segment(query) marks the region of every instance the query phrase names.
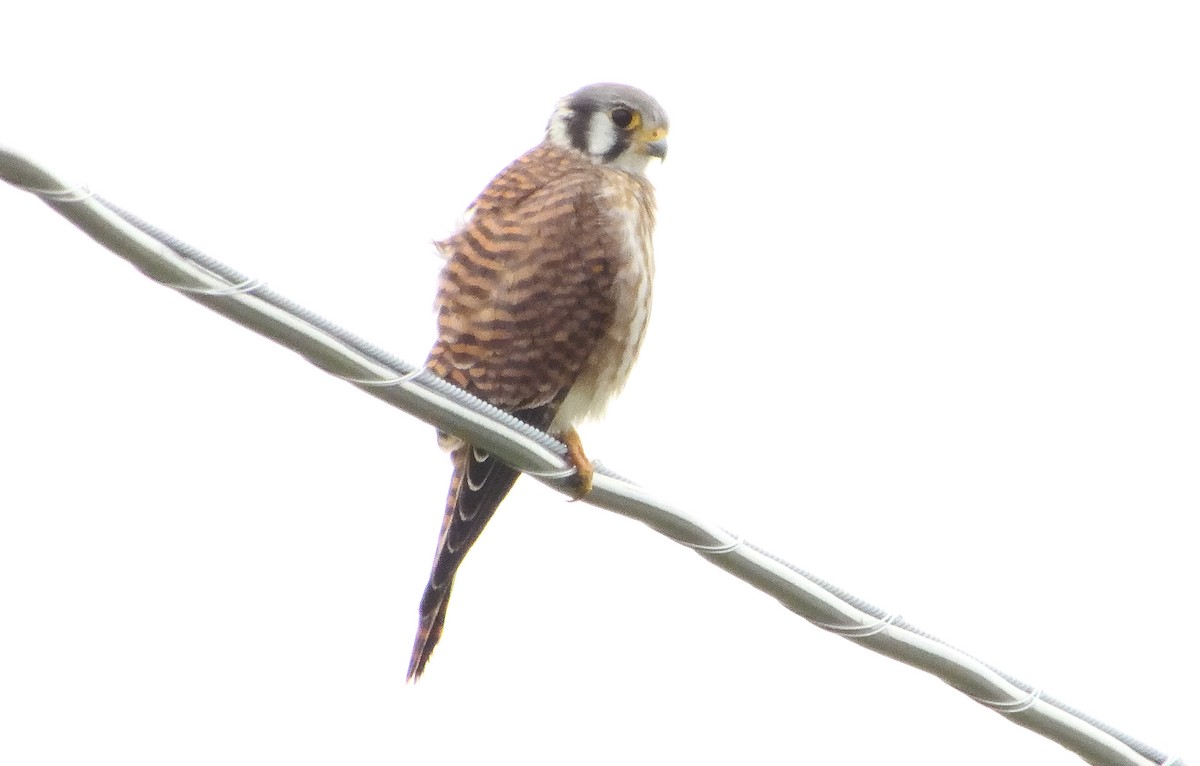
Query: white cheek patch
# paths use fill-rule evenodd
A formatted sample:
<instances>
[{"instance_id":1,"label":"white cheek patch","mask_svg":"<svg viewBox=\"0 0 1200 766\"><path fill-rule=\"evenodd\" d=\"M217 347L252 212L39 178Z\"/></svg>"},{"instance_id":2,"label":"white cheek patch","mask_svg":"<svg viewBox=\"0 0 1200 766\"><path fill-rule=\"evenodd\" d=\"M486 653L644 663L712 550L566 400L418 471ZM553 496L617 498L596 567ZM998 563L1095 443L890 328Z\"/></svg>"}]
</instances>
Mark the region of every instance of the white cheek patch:
<instances>
[{"instance_id":1,"label":"white cheek patch","mask_svg":"<svg viewBox=\"0 0 1200 766\"><path fill-rule=\"evenodd\" d=\"M617 144L618 138L615 126L606 112L596 112L591 115L587 137L587 150L589 154L596 156L602 156L606 154Z\"/></svg>"}]
</instances>

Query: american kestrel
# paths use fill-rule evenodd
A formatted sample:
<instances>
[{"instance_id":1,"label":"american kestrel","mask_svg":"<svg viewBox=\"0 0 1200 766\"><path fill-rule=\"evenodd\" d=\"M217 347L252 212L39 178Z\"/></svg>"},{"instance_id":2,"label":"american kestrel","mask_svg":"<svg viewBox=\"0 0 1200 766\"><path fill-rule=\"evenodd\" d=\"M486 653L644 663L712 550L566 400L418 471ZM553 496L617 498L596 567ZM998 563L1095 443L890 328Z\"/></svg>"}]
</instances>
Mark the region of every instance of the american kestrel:
<instances>
[{"instance_id":1,"label":"american kestrel","mask_svg":"<svg viewBox=\"0 0 1200 766\"><path fill-rule=\"evenodd\" d=\"M567 443L580 497L590 491L593 473L574 426L583 419L598 416L624 384L640 349L650 311L653 262L651 238L655 220L654 189L643 174L651 159L665 157L668 120L663 108L645 92L626 85L594 83L558 101L542 142L499 173L468 208L464 225L437 247L447 261L441 273L436 301L438 336L425 364L433 373ZM442 433L438 438L451 453L453 469L445 513L431 574L420 604L418 629L408 672L408 681L419 679L442 632L451 588L460 563L516 480L519 472L472 446Z\"/></svg>"}]
</instances>

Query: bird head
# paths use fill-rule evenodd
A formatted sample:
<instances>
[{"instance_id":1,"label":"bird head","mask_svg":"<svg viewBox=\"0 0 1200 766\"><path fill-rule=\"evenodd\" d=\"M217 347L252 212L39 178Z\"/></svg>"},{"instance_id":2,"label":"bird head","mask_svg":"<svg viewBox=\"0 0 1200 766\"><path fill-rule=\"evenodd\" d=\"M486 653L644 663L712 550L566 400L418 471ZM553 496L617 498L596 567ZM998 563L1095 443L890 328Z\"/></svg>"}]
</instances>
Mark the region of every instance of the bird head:
<instances>
[{"instance_id":1,"label":"bird head","mask_svg":"<svg viewBox=\"0 0 1200 766\"><path fill-rule=\"evenodd\" d=\"M560 100L547 126L547 139L558 147L581 153L595 162L612 166L634 173L642 173L652 158L664 159L667 149L666 138L669 128L668 116L655 99L641 90L628 85L601 83L585 86Z\"/></svg>"}]
</instances>

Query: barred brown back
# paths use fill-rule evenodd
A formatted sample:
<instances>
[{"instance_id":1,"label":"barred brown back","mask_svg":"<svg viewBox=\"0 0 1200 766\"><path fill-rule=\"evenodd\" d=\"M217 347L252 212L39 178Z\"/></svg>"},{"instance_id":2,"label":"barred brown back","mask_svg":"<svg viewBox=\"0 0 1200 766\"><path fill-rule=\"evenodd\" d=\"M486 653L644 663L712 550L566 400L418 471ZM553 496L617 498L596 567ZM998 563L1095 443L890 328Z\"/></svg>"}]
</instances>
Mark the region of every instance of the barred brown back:
<instances>
[{"instance_id":1,"label":"barred brown back","mask_svg":"<svg viewBox=\"0 0 1200 766\"><path fill-rule=\"evenodd\" d=\"M426 362L434 373L504 409L528 408L561 402L599 338L604 334L614 314L614 257L623 249L599 207L602 177L596 166L582 158L545 143L514 162L495 179L472 206L471 217L462 230L439 246L448 255L436 303L439 337Z\"/></svg>"}]
</instances>

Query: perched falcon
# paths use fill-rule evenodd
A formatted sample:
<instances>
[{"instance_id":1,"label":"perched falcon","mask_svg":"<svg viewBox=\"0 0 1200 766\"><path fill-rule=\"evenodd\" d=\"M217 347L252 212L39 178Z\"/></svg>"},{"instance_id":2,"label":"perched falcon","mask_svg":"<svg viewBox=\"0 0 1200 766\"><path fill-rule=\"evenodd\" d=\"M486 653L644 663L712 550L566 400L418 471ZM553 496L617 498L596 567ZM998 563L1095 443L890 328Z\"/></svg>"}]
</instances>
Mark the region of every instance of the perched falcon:
<instances>
[{"instance_id":1,"label":"perched falcon","mask_svg":"<svg viewBox=\"0 0 1200 766\"><path fill-rule=\"evenodd\" d=\"M465 222L455 234L437 246L446 259L435 302L439 335L426 363L430 371L532 425L558 436L568 445L580 496L590 491L593 472L574 427L582 419L601 414L610 398L623 387L642 342L650 309L653 266L651 238L655 220L653 188L643 174L651 159L665 157L668 120L663 108L645 92L626 85L594 83L558 101L542 142L499 173L469 207ZM442 632L451 589L459 564L516 480L518 472L476 448L443 434L438 438L451 452L453 470L445 513L431 574L420 604L418 629L408 672L409 682L420 677Z\"/></svg>"}]
</instances>

